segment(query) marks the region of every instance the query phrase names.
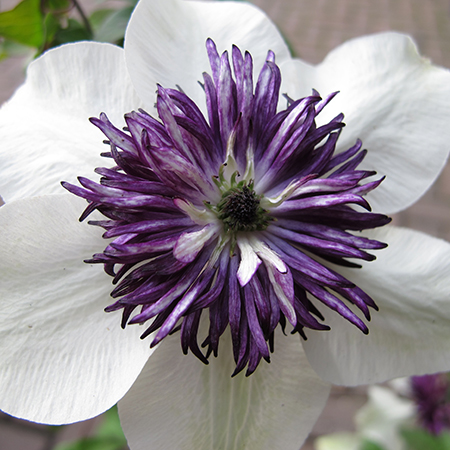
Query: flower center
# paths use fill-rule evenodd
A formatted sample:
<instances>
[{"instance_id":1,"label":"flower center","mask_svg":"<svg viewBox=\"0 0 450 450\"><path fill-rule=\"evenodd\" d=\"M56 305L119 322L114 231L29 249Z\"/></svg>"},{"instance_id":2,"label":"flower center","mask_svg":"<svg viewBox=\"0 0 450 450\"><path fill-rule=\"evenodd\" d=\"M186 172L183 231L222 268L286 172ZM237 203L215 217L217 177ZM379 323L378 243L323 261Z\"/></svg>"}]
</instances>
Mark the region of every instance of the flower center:
<instances>
[{"instance_id":1,"label":"flower center","mask_svg":"<svg viewBox=\"0 0 450 450\"><path fill-rule=\"evenodd\" d=\"M253 188L253 183L248 185L244 183L242 186L238 186L227 191L223 196L217 207L219 213L218 218L223 221L226 230L237 231L252 231L264 229L267 225L264 220L264 211L260 206L260 196L257 196Z\"/></svg>"},{"instance_id":2,"label":"flower center","mask_svg":"<svg viewBox=\"0 0 450 450\"><path fill-rule=\"evenodd\" d=\"M212 207L206 204L217 215L218 219L222 221L226 232L250 231L265 230L271 220L266 211L261 207L260 202L263 196L255 193L253 179L248 182L244 180L236 183L236 177L240 175L236 172L232 175L231 187L226 189L226 183L217 183L220 189L223 193L221 199L216 206Z\"/></svg>"}]
</instances>

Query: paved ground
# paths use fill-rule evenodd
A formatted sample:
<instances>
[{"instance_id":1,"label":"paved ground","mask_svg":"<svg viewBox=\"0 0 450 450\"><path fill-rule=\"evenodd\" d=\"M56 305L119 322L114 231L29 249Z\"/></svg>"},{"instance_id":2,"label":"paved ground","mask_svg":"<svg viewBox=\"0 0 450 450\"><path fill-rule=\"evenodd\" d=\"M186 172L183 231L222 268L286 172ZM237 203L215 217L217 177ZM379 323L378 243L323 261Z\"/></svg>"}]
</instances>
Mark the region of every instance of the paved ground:
<instances>
[{"instance_id":1,"label":"paved ground","mask_svg":"<svg viewBox=\"0 0 450 450\"><path fill-rule=\"evenodd\" d=\"M253 1L269 14L285 35L297 55L312 63L319 63L329 51L344 40L361 35L386 30L395 30L409 33L414 37L422 52L436 64L450 67L450 2L446 0L257 0ZM416 205L395 217L396 224L411 227L450 240L450 165L448 165L435 185ZM85 435L96 425L91 421L68 427L59 434L37 425L27 424L0 415L0 450L50 450L56 440L76 435ZM327 405L311 436L342 430L351 430L353 413L365 402L364 388L353 389L335 388ZM0 102L6 100L21 81L23 72L20 63L16 61L0 62ZM311 438L301 450L312 450ZM3 0L0 5L4 9L11 0Z\"/></svg>"}]
</instances>

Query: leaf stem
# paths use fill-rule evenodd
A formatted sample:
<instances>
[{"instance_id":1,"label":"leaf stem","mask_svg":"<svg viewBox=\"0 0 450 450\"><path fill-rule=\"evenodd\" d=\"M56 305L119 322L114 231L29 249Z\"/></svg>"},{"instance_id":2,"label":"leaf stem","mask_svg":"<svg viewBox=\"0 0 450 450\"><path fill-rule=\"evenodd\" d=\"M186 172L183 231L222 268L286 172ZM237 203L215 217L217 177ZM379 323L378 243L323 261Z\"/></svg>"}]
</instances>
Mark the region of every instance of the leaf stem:
<instances>
[{"instance_id":1,"label":"leaf stem","mask_svg":"<svg viewBox=\"0 0 450 450\"><path fill-rule=\"evenodd\" d=\"M93 36L93 31L90 23L88 18L85 13L78 1L79 0L71 0L74 6L80 15L84 25L91 37Z\"/></svg>"}]
</instances>

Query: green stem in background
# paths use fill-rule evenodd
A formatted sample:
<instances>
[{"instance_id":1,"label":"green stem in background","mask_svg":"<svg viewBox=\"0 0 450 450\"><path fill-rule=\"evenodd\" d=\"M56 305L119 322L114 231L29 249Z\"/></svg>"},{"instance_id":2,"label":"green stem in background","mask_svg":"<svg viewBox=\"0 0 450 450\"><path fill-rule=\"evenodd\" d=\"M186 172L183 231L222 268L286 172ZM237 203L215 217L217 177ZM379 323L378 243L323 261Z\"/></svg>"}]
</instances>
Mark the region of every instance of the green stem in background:
<instances>
[{"instance_id":1,"label":"green stem in background","mask_svg":"<svg viewBox=\"0 0 450 450\"><path fill-rule=\"evenodd\" d=\"M93 31L90 22L81 6L77 0L71 0L74 6L78 12L81 17L83 23L90 36L93 36Z\"/></svg>"}]
</instances>

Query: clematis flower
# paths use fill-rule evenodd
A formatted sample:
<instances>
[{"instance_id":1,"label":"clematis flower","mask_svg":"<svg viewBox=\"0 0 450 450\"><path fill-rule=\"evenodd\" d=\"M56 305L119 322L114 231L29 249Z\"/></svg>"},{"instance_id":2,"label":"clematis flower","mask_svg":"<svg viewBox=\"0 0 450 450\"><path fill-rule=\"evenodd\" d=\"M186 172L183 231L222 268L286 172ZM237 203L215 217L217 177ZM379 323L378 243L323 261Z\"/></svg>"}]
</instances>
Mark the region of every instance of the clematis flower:
<instances>
[{"instance_id":1,"label":"clematis flower","mask_svg":"<svg viewBox=\"0 0 450 450\"><path fill-rule=\"evenodd\" d=\"M6 203L0 210L3 245L1 295L0 408L11 415L39 422L58 424L93 418L119 401L119 413L131 449L299 448L323 408L331 382L350 385L375 382L398 376L448 370L449 281L448 274L449 244L414 231L390 227L387 216L411 205L434 182L448 155L450 74L421 58L410 38L392 32L358 39L338 47L317 67L292 58L277 29L259 9L245 3L144 0L138 4L127 31L124 50L107 44L77 43L51 50L29 66L26 82L0 111L1 159L0 192Z\"/></svg>"},{"instance_id":2,"label":"clematis flower","mask_svg":"<svg viewBox=\"0 0 450 450\"><path fill-rule=\"evenodd\" d=\"M450 426L449 380L447 374L437 373L439 374L433 374L421 376L415 376L411 378L411 395L416 405L418 420L421 425L431 433L438 436L444 429L449 430Z\"/></svg>"}]
</instances>

